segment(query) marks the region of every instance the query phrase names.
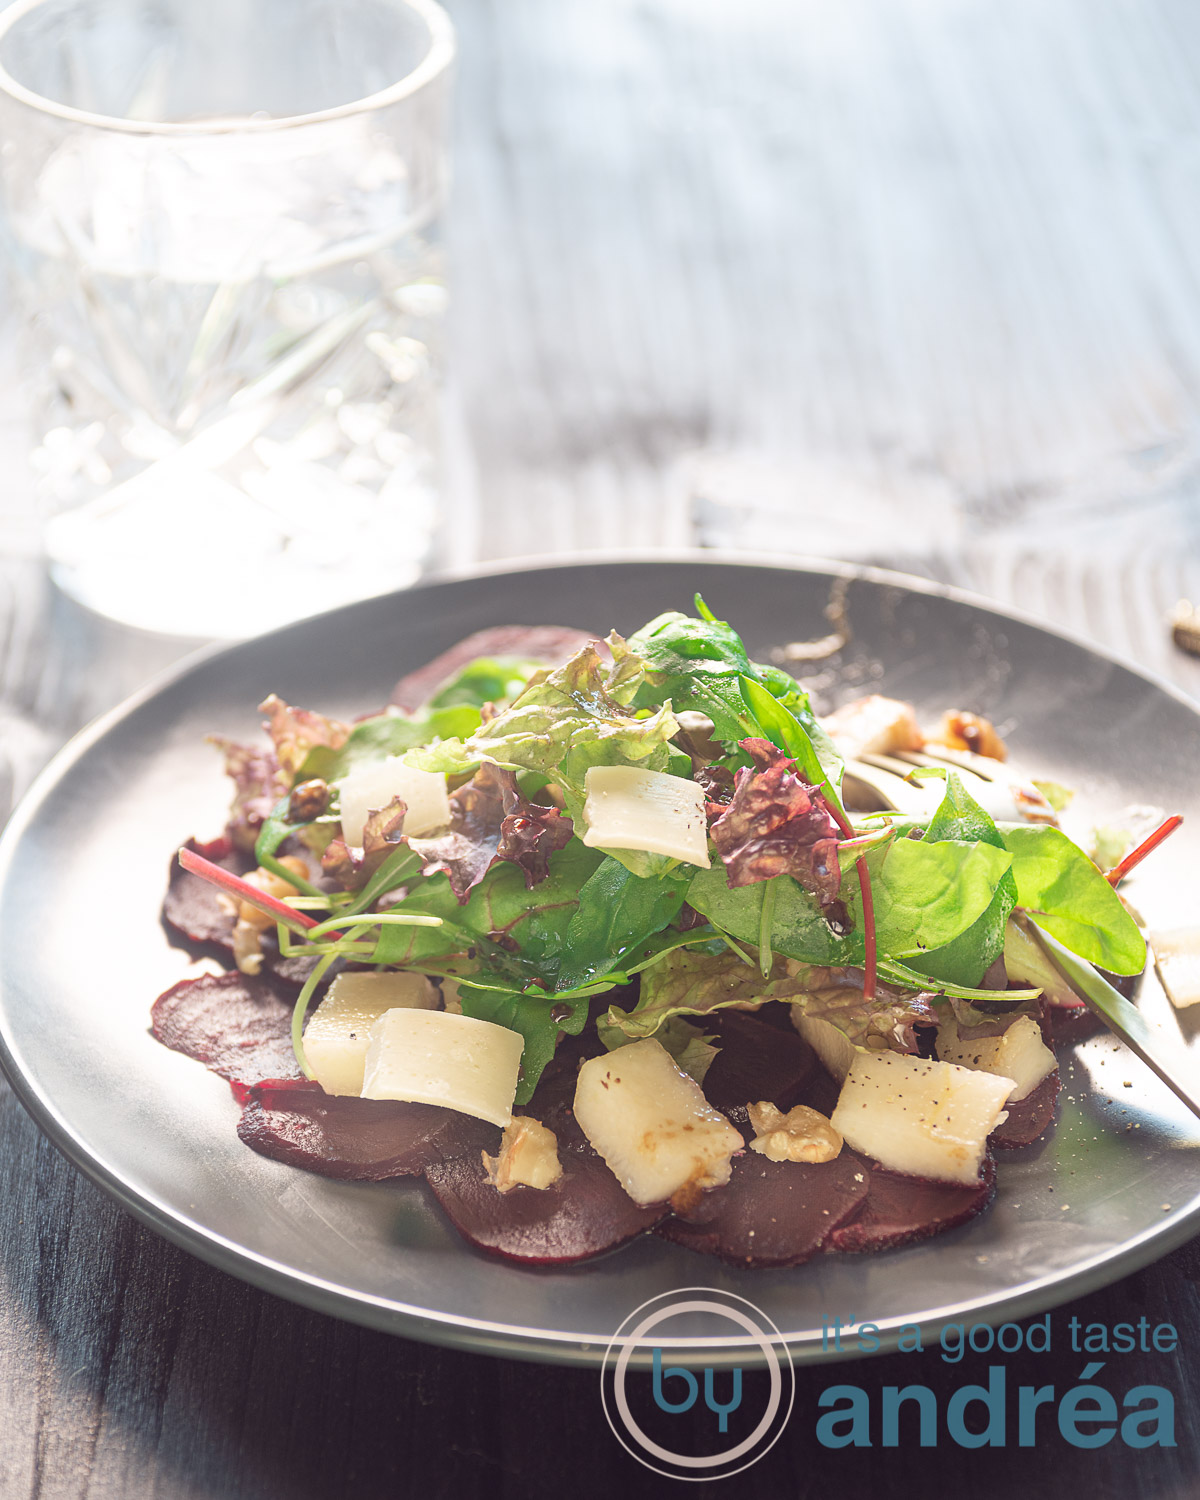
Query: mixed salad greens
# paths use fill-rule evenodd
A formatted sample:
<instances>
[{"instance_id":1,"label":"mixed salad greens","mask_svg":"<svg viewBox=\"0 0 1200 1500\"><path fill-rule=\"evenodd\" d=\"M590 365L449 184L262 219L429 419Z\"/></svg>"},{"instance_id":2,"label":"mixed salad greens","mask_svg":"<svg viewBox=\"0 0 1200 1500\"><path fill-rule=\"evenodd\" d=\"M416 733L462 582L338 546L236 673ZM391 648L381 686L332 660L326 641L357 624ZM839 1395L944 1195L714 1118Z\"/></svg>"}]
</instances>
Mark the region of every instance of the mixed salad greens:
<instances>
[{"instance_id":1,"label":"mixed salad greens","mask_svg":"<svg viewBox=\"0 0 1200 1500\"><path fill-rule=\"evenodd\" d=\"M696 616L664 613L630 637L589 643L558 668L512 659L474 660L413 713L390 709L350 725L270 699L265 706L274 756L227 747L238 791L232 831L259 866L300 893L284 902L235 881L229 888L276 921L282 954L316 959L296 1002L293 1042L304 1072L304 1019L319 985L336 961L414 971L453 983L462 1014L518 1032L524 1043L516 1104L528 1101L563 1035L579 1034L592 1010L607 1048L652 1036L699 1074L711 1045L703 1024L717 1010L777 998L836 1026L854 1045L914 1054L918 1028L951 1013L960 1027L983 1026L999 1011L1038 1010L1040 987L1006 988L994 978L1014 912L1021 911L1082 959L1120 976L1141 973L1147 956L1143 938L1110 879L1055 825L995 822L950 769L913 772L945 778L943 795L927 819L850 811L843 797L843 760L800 684L778 667L751 662L740 636L696 598ZM689 859L654 846L660 839L591 842L597 768L630 768L689 783L706 821ZM408 800L398 794L351 828L346 799L364 771L380 763L445 779L442 825L415 831ZM302 877L281 852L300 846L326 877Z\"/></svg>"}]
</instances>

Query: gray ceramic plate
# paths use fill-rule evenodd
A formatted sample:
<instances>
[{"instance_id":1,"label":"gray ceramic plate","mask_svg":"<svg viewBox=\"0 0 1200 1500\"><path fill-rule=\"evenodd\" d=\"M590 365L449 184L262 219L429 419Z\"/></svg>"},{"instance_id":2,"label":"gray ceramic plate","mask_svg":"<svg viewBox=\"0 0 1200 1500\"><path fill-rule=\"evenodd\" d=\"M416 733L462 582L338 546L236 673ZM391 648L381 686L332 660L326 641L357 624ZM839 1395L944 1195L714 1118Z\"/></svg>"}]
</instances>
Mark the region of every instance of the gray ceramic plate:
<instances>
[{"instance_id":1,"label":"gray ceramic plate","mask_svg":"<svg viewBox=\"0 0 1200 1500\"><path fill-rule=\"evenodd\" d=\"M30 794L0 844L0 1035L6 1072L37 1122L73 1162L155 1230L240 1277L318 1309L421 1339L544 1360L595 1362L619 1324L644 1300L675 1287L704 1284L747 1296L784 1332L796 1358L820 1358L823 1316L871 1320L894 1335L903 1323L1013 1319L1075 1296L1133 1270L1195 1233L1200 1202L1200 1125L1158 1082L1108 1037L1082 1045L1068 1068L1060 1121L1047 1144L1002 1158L997 1204L971 1225L916 1247L879 1256L831 1257L794 1270L740 1273L648 1237L593 1265L553 1273L522 1270L485 1258L459 1241L419 1182L359 1186L330 1182L260 1158L239 1144L229 1087L201 1067L153 1042L145 1028L152 998L189 970L186 956L168 946L157 916L170 851L188 835L213 836L222 825L226 790L206 734L252 735L266 693L349 716L381 704L394 680L472 630L493 624L552 622L630 631L664 608L687 608L697 587L717 613L735 622L760 660L783 642L825 635L830 570L721 564L700 560L539 568L441 584L361 604L201 658L86 731L60 754ZM1187 813L1191 822L1150 864L1132 894L1163 925L1189 920L1199 867L1198 711L1168 689L1079 644L957 596L875 572L855 575L848 596L854 640L839 660L835 697L880 687L915 700L924 714L967 705L999 723L1021 765L1078 788L1077 806L1104 818L1131 802L1153 802ZM1152 979L1142 1003L1177 1029Z\"/></svg>"}]
</instances>

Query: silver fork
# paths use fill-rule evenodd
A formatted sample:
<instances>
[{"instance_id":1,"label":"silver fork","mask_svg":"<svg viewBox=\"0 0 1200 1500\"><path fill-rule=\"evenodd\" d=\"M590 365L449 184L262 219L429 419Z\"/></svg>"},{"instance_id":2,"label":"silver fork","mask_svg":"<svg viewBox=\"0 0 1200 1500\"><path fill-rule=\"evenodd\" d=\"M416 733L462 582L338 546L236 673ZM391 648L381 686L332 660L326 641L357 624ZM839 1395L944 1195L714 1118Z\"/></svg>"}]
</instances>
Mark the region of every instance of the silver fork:
<instances>
[{"instance_id":1,"label":"silver fork","mask_svg":"<svg viewBox=\"0 0 1200 1500\"><path fill-rule=\"evenodd\" d=\"M924 766L960 772L967 790L996 821L1026 821L1056 823L1055 812L1037 787L1012 775L1003 762L969 752L940 746L937 751L880 753L868 752L846 762L846 789L852 802L867 803L856 810L893 810L907 816L924 817L932 812L943 795L943 784L939 778L908 780L913 770Z\"/></svg>"}]
</instances>

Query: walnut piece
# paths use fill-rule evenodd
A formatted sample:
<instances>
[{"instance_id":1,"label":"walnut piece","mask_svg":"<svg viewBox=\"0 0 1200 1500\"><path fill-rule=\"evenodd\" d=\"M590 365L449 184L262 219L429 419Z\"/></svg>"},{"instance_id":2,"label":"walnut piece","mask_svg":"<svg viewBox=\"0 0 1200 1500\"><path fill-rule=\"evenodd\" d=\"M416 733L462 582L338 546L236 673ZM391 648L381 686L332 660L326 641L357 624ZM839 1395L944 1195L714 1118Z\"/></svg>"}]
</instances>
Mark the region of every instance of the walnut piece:
<instances>
[{"instance_id":1,"label":"walnut piece","mask_svg":"<svg viewBox=\"0 0 1200 1500\"><path fill-rule=\"evenodd\" d=\"M233 952L239 971L251 975L260 974L263 958L260 940L262 933L275 925L275 918L244 900L237 905L237 919L232 936ZM298 894L298 889L276 873L260 867L245 877L247 883L278 899ZM286 856L279 861L285 868L302 878L306 876L306 867L303 860L295 856Z\"/></svg>"},{"instance_id":2,"label":"walnut piece","mask_svg":"<svg viewBox=\"0 0 1200 1500\"><path fill-rule=\"evenodd\" d=\"M491 1158L486 1152L480 1153L490 1181L502 1194L517 1186L524 1186L541 1190L549 1187L562 1176L562 1168L558 1157L556 1137L550 1129L531 1117L516 1115L503 1131L500 1154Z\"/></svg>"},{"instance_id":3,"label":"walnut piece","mask_svg":"<svg viewBox=\"0 0 1200 1500\"><path fill-rule=\"evenodd\" d=\"M847 703L823 720L824 726L846 758L856 759L866 754L892 754L921 750L925 739L917 723L912 704L874 694Z\"/></svg>"},{"instance_id":4,"label":"walnut piece","mask_svg":"<svg viewBox=\"0 0 1200 1500\"><path fill-rule=\"evenodd\" d=\"M756 1135L749 1148L775 1162L791 1161L822 1164L839 1156L843 1143L842 1136L825 1116L807 1106L797 1106L784 1114L772 1103L765 1101L748 1106L748 1114Z\"/></svg>"},{"instance_id":5,"label":"walnut piece","mask_svg":"<svg viewBox=\"0 0 1200 1500\"><path fill-rule=\"evenodd\" d=\"M931 743L942 744L953 749L970 752L1000 761L1007 760L1007 748L991 721L984 717L964 710L950 710L945 713L937 731L929 737Z\"/></svg>"}]
</instances>

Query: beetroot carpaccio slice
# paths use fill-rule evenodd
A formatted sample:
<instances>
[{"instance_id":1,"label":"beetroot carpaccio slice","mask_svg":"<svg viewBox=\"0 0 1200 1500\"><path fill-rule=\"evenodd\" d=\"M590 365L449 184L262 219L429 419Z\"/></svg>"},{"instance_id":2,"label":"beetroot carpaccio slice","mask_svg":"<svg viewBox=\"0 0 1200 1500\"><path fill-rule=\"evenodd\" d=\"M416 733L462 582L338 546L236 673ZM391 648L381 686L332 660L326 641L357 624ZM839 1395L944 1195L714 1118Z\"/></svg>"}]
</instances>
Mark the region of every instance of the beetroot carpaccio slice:
<instances>
[{"instance_id":1,"label":"beetroot carpaccio slice","mask_svg":"<svg viewBox=\"0 0 1200 1500\"><path fill-rule=\"evenodd\" d=\"M1007 1117L991 1134L988 1141L992 1147L1002 1149L1015 1149L1031 1145L1043 1135L1053 1120L1061 1087L1060 1071L1056 1069L1024 1099L1007 1105Z\"/></svg>"},{"instance_id":2,"label":"beetroot carpaccio slice","mask_svg":"<svg viewBox=\"0 0 1200 1500\"><path fill-rule=\"evenodd\" d=\"M747 1267L785 1267L801 1264L820 1252L836 1228L859 1210L868 1196L870 1173L863 1161L845 1148L834 1161L817 1164L772 1161L749 1150L734 1160L730 1183L705 1195L689 1218L672 1217L659 1226L656 1233L672 1242Z\"/></svg>"},{"instance_id":3,"label":"beetroot carpaccio slice","mask_svg":"<svg viewBox=\"0 0 1200 1500\"><path fill-rule=\"evenodd\" d=\"M234 973L207 975L175 984L156 1000L151 1011L153 1035L165 1045L199 1061L243 1090L269 1080L295 1080L301 1077L291 1043L291 1006L266 979Z\"/></svg>"},{"instance_id":4,"label":"beetroot carpaccio slice","mask_svg":"<svg viewBox=\"0 0 1200 1500\"><path fill-rule=\"evenodd\" d=\"M752 1103L767 1101L786 1111L797 1101L806 1085L810 1084L819 1066L814 1052L792 1028L784 1030L747 1013L728 1009L717 1016L720 1049L704 1078L704 1092L711 1103L722 1112Z\"/></svg>"},{"instance_id":5,"label":"beetroot carpaccio slice","mask_svg":"<svg viewBox=\"0 0 1200 1500\"><path fill-rule=\"evenodd\" d=\"M162 910L163 919L172 934L193 945L216 945L232 955L231 939L234 917L215 886L182 868L177 856L172 856L168 887ZM207 843L189 839L185 847L234 874L245 875L255 864L250 857L234 849L229 838L222 837Z\"/></svg>"},{"instance_id":6,"label":"beetroot carpaccio slice","mask_svg":"<svg viewBox=\"0 0 1200 1500\"><path fill-rule=\"evenodd\" d=\"M563 1176L546 1190L517 1186L502 1194L490 1184L479 1153L469 1153L426 1169L426 1178L444 1211L461 1234L476 1248L505 1259L531 1265L554 1266L590 1259L617 1247L654 1226L667 1212L666 1205L640 1207L629 1198L603 1160L593 1152L570 1114L564 1111L553 1118Z\"/></svg>"},{"instance_id":7,"label":"beetroot carpaccio slice","mask_svg":"<svg viewBox=\"0 0 1200 1500\"><path fill-rule=\"evenodd\" d=\"M873 1163L861 1162L861 1168L869 1177L869 1190L857 1216L835 1228L829 1238L828 1249L841 1252L878 1251L915 1243L960 1225L977 1215L989 1204L995 1192L995 1161L986 1157L978 1184L964 1185L926 1180L891 1172Z\"/></svg>"},{"instance_id":8,"label":"beetroot carpaccio slice","mask_svg":"<svg viewBox=\"0 0 1200 1500\"><path fill-rule=\"evenodd\" d=\"M478 1161L483 1148L495 1153L499 1143L499 1129L456 1112L430 1105L327 1095L314 1083L300 1081L291 1085L252 1088L237 1129L242 1142L261 1155L328 1177L345 1180L376 1181L419 1173L429 1166L466 1151Z\"/></svg>"},{"instance_id":9,"label":"beetroot carpaccio slice","mask_svg":"<svg viewBox=\"0 0 1200 1500\"><path fill-rule=\"evenodd\" d=\"M574 627L510 625L480 630L452 646L428 664L402 676L393 689L390 702L408 712L414 711L432 697L443 684L477 658L524 659L542 662L551 667L562 664L595 637Z\"/></svg>"}]
</instances>

